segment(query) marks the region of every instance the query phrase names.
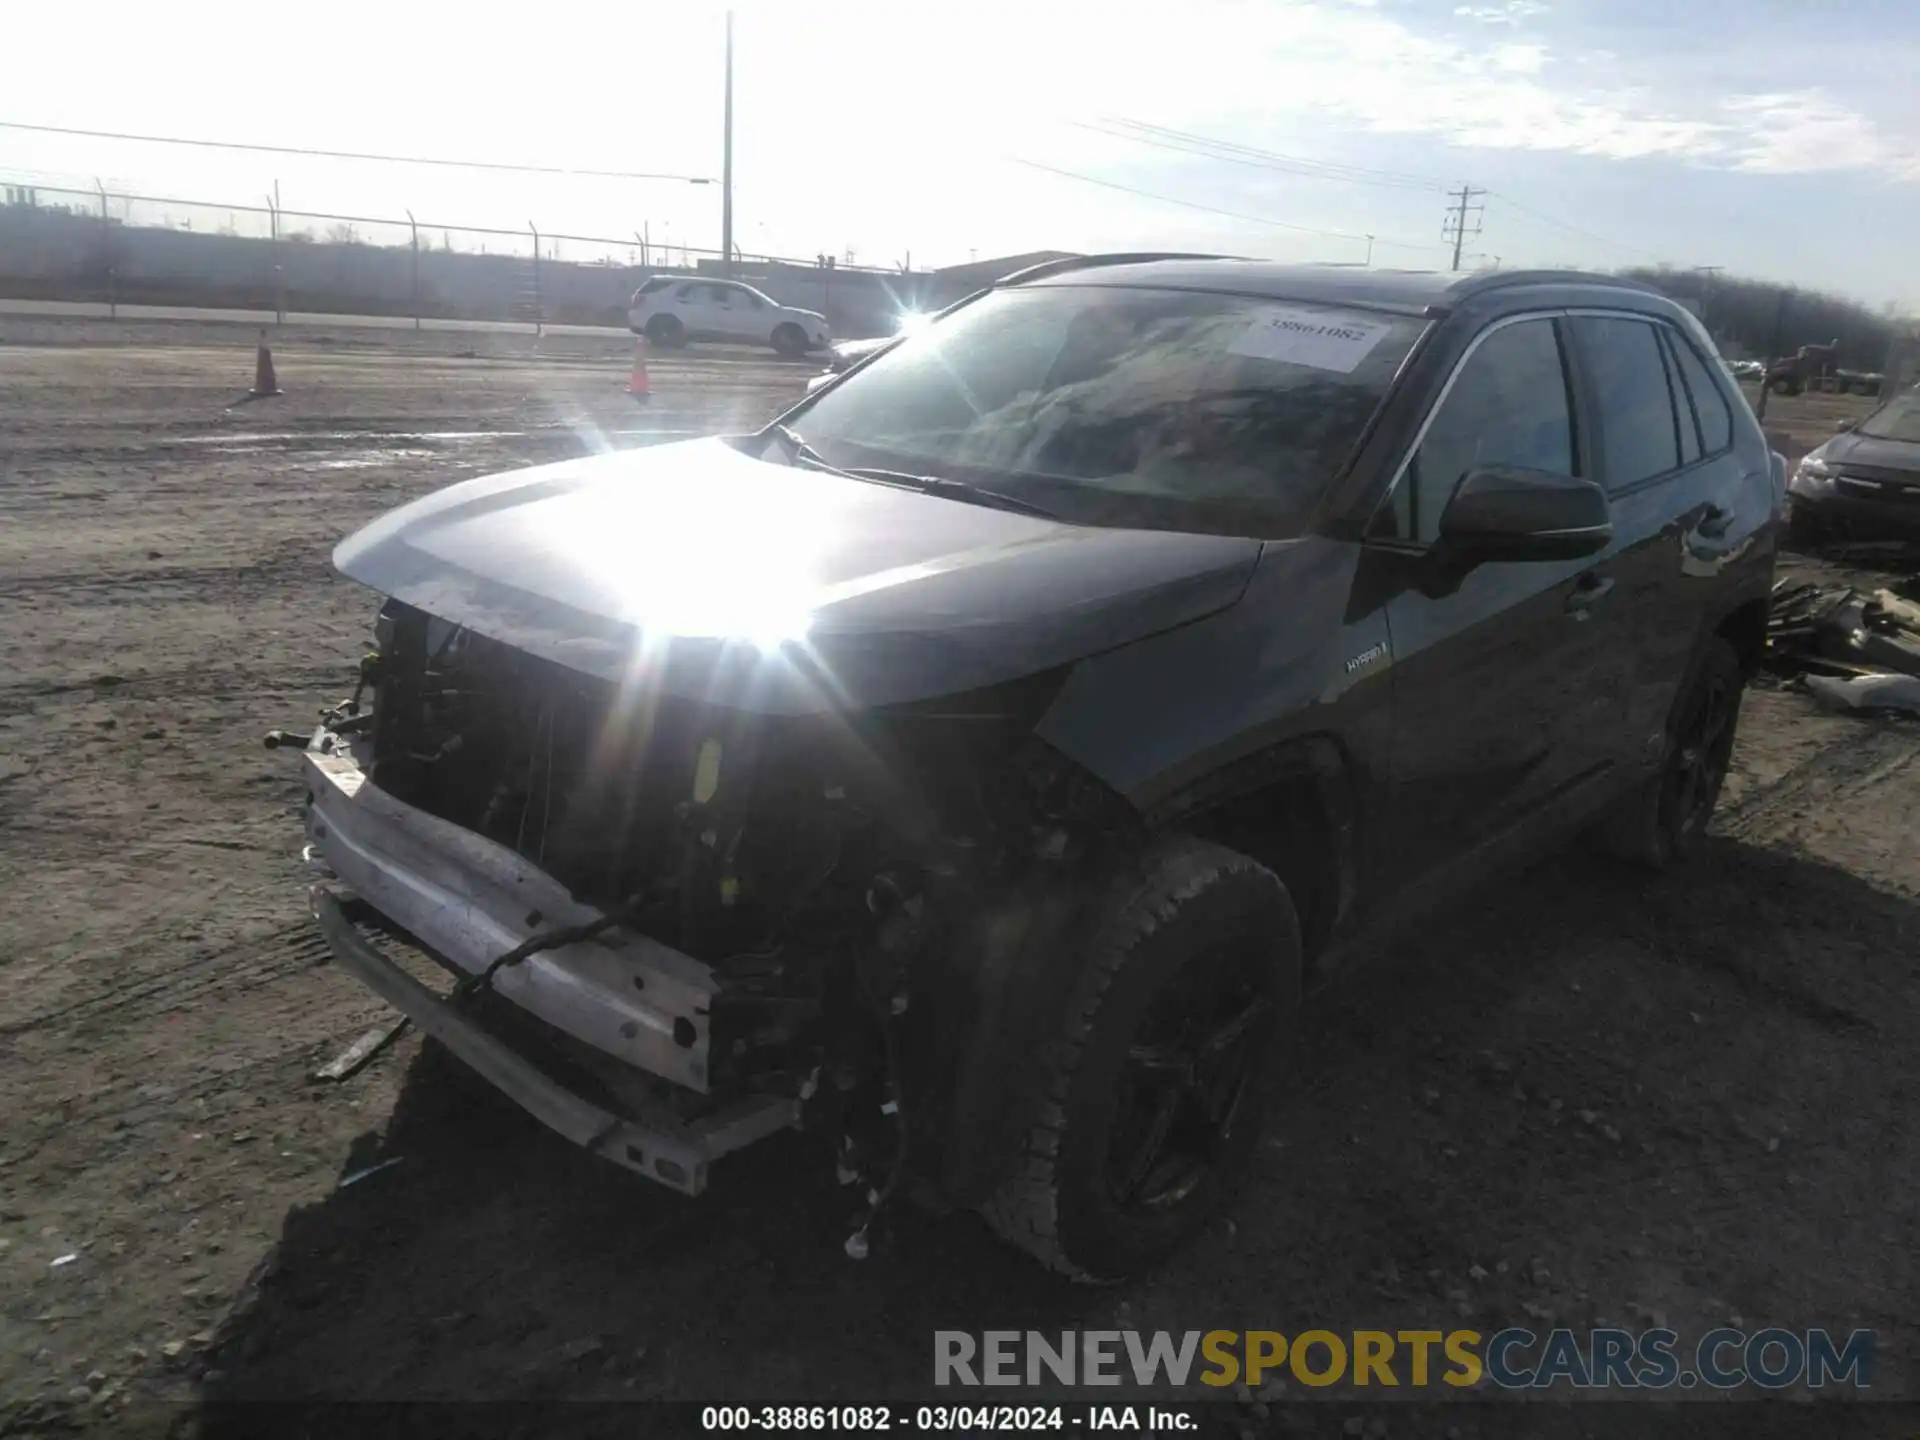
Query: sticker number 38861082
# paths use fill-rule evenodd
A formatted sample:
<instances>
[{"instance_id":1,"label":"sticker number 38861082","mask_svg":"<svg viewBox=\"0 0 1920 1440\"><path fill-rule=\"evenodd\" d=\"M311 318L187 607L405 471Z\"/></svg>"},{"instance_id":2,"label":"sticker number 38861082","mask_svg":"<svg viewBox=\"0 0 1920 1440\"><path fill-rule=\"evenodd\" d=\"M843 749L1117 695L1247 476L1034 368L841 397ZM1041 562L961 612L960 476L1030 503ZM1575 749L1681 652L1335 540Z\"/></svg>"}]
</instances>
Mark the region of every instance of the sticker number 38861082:
<instances>
[{"instance_id":1,"label":"sticker number 38861082","mask_svg":"<svg viewBox=\"0 0 1920 1440\"><path fill-rule=\"evenodd\" d=\"M1229 347L1232 354L1281 361L1339 373L1350 373L1390 329L1390 322L1354 315L1283 306L1264 307Z\"/></svg>"}]
</instances>

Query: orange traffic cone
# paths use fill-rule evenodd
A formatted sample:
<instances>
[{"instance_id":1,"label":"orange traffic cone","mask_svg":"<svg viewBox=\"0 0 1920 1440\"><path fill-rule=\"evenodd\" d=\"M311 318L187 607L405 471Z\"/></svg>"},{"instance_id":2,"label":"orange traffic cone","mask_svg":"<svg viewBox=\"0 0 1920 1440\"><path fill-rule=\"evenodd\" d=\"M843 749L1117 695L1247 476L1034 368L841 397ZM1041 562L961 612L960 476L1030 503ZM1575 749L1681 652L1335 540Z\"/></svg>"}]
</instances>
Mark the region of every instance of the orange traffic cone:
<instances>
[{"instance_id":1,"label":"orange traffic cone","mask_svg":"<svg viewBox=\"0 0 1920 1440\"><path fill-rule=\"evenodd\" d=\"M278 386L270 351L267 342L266 331L262 329L257 349L255 381L249 394L251 398L262 398L278 396L283 393Z\"/></svg>"},{"instance_id":2,"label":"orange traffic cone","mask_svg":"<svg viewBox=\"0 0 1920 1440\"><path fill-rule=\"evenodd\" d=\"M640 399L647 399L650 395L650 389L646 363L646 342L643 336L636 339L634 358L629 383L628 392L630 396Z\"/></svg>"}]
</instances>

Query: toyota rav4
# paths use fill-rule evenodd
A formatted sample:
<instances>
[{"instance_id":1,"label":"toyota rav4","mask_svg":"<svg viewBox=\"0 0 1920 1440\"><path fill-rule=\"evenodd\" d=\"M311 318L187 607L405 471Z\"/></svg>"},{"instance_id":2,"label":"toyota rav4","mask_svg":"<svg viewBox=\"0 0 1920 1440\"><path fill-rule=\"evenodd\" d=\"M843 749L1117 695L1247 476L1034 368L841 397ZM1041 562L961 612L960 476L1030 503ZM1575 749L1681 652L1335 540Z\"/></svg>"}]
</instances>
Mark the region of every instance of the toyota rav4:
<instances>
[{"instance_id":1,"label":"toyota rav4","mask_svg":"<svg viewBox=\"0 0 1920 1440\"><path fill-rule=\"evenodd\" d=\"M338 961L535 1117L601 1157L685 1193L701 1192L718 1157L788 1128L820 1137L822 1163L859 1188L850 1247L901 1196L980 1211L1007 1238L1072 1276L1117 1277L1155 1262L1226 1202L1260 1128L1283 1118L1273 1087L1313 988L1434 904L1577 833L1654 867L1679 861L1706 827L1727 768L1743 686L1761 651L1780 520L1777 461L1697 319L1643 286L1568 272L1452 277L1133 257L1066 261L1007 279L814 393L758 432L585 458L457 484L378 519L337 547L337 568L384 597L360 692L331 711L303 750L314 911ZM409 949L451 977L423 984Z\"/></svg>"}]
</instances>

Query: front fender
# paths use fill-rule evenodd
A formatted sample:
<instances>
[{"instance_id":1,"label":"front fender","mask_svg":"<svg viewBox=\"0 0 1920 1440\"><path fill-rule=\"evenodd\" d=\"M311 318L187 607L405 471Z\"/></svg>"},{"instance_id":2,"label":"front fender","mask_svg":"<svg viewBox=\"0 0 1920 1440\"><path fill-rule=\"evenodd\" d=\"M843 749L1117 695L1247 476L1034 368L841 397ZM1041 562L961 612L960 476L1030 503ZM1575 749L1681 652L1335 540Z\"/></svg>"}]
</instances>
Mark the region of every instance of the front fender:
<instances>
[{"instance_id":1,"label":"front fender","mask_svg":"<svg viewBox=\"0 0 1920 1440\"><path fill-rule=\"evenodd\" d=\"M1044 1048L1064 1030L1066 1011L1082 962L1077 925L1095 894L1085 875L1042 873L1017 892L1005 895L964 926L936 962L924 988L934 1056L922 1098L927 1108L925 1132L938 1139L936 1159L918 1168L950 1204L974 1207L987 1199L1007 1171L1045 1098Z\"/></svg>"}]
</instances>

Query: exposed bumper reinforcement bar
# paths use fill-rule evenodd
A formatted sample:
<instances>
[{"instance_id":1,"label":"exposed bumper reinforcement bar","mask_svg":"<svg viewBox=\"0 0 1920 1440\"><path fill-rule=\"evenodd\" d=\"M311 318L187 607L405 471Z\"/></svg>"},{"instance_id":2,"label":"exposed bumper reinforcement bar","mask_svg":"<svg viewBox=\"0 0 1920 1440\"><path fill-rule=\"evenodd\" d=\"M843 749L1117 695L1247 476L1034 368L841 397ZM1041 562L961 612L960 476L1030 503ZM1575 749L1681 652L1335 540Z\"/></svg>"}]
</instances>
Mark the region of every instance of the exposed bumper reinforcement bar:
<instances>
[{"instance_id":1,"label":"exposed bumper reinforcement bar","mask_svg":"<svg viewBox=\"0 0 1920 1440\"><path fill-rule=\"evenodd\" d=\"M301 756L310 799L307 817L310 859L320 877L365 902L436 955L472 976L543 929L572 926L600 919L603 913L573 899L563 884L508 848L401 801L371 782L352 753L309 749ZM592 940L540 952L499 973L491 986L503 999L616 1060L703 1095L709 1090L709 1007L716 982L706 965L643 934L621 928Z\"/></svg>"},{"instance_id":2,"label":"exposed bumper reinforcement bar","mask_svg":"<svg viewBox=\"0 0 1920 1440\"><path fill-rule=\"evenodd\" d=\"M614 1113L562 1086L468 1015L428 989L364 938L333 892L316 885L311 908L337 962L544 1125L591 1152L685 1194L698 1195L706 1188L710 1161L793 1125L798 1117L796 1101L759 1097L700 1121L686 1123L673 1116L634 1118Z\"/></svg>"}]
</instances>

